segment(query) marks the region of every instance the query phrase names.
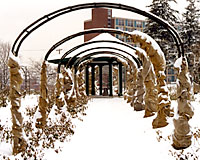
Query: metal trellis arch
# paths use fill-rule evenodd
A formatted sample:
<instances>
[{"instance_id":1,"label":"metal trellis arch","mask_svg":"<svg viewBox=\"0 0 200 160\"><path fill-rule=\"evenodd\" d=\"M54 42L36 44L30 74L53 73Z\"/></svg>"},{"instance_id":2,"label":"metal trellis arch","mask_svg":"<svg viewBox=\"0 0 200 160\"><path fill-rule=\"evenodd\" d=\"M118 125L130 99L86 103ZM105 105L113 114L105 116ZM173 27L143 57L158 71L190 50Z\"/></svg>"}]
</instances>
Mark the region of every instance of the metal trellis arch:
<instances>
[{"instance_id":1,"label":"metal trellis arch","mask_svg":"<svg viewBox=\"0 0 200 160\"><path fill-rule=\"evenodd\" d=\"M93 8L100 8L105 7L107 8L118 9L133 12L142 15L151 19L163 26L163 27L167 29L174 39L175 40L178 51L178 56L180 57L181 55L184 56L184 50L182 41L177 31L170 25L162 19L157 16L153 14L134 7L122 4L112 3L104 3L98 2L100 3L90 3L80 4L63 8L45 15L34 22L25 28L19 35L15 41L13 45L11 50L14 55L17 56L20 48L24 40L34 31L46 23L54 19L55 18L70 12L84 9Z\"/></svg>"}]
</instances>

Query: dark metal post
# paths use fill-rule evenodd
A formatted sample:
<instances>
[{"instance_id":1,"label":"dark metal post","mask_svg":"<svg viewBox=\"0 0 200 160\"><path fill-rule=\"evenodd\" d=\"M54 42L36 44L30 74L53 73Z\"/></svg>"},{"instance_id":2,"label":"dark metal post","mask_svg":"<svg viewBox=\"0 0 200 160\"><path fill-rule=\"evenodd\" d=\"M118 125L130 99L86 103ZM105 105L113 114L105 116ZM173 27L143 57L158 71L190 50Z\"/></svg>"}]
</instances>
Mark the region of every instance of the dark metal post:
<instances>
[{"instance_id":1,"label":"dark metal post","mask_svg":"<svg viewBox=\"0 0 200 160\"><path fill-rule=\"evenodd\" d=\"M102 83L103 85L102 80L102 67L104 66L100 65L99 66L99 86L100 84L99 91L99 95L102 95Z\"/></svg>"},{"instance_id":2,"label":"dark metal post","mask_svg":"<svg viewBox=\"0 0 200 160\"><path fill-rule=\"evenodd\" d=\"M113 86L112 73L112 62L109 62L109 84L110 92L109 96L113 96Z\"/></svg>"},{"instance_id":3,"label":"dark metal post","mask_svg":"<svg viewBox=\"0 0 200 160\"><path fill-rule=\"evenodd\" d=\"M92 76L91 78L92 80L91 85L92 83L91 88L92 86L92 92L91 90L92 93L90 94L95 95L95 65L92 65L92 72L91 70L92 74L91 72Z\"/></svg>"},{"instance_id":4,"label":"dark metal post","mask_svg":"<svg viewBox=\"0 0 200 160\"><path fill-rule=\"evenodd\" d=\"M89 76L88 65L86 65L85 70L85 77L86 89L86 93L88 97L89 95Z\"/></svg>"},{"instance_id":5,"label":"dark metal post","mask_svg":"<svg viewBox=\"0 0 200 160\"><path fill-rule=\"evenodd\" d=\"M126 67L125 66L124 69L124 92L126 89L126 81L127 79L126 80L127 74L126 75L127 71Z\"/></svg>"},{"instance_id":6,"label":"dark metal post","mask_svg":"<svg viewBox=\"0 0 200 160\"><path fill-rule=\"evenodd\" d=\"M119 81L118 83L119 87L118 85L119 89L118 92L118 96L122 96L122 63L119 63L119 64L118 68L119 66L118 73L118 79Z\"/></svg>"}]
</instances>

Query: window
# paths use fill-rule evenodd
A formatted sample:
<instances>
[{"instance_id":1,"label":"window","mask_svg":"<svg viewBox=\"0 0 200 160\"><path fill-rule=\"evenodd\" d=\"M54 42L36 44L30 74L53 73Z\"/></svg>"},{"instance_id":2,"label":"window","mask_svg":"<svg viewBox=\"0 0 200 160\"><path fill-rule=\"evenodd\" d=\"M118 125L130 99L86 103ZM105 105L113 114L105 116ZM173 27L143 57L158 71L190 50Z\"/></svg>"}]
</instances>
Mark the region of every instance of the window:
<instances>
[{"instance_id":1,"label":"window","mask_svg":"<svg viewBox=\"0 0 200 160\"><path fill-rule=\"evenodd\" d=\"M136 21L136 27L138 28L142 28L142 22L140 21Z\"/></svg>"},{"instance_id":2,"label":"window","mask_svg":"<svg viewBox=\"0 0 200 160\"><path fill-rule=\"evenodd\" d=\"M124 41L124 36L123 35L119 35L119 37L118 38L123 41Z\"/></svg>"},{"instance_id":3,"label":"window","mask_svg":"<svg viewBox=\"0 0 200 160\"><path fill-rule=\"evenodd\" d=\"M124 26L124 19L119 19L119 24L117 25L121 25Z\"/></svg>"},{"instance_id":4,"label":"window","mask_svg":"<svg viewBox=\"0 0 200 160\"><path fill-rule=\"evenodd\" d=\"M126 28L126 31L132 32L133 30L133 28Z\"/></svg>"},{"instance_id":5,"label":"window","mask_svg":"<svg viewBox=\"0 0 200 160\"><path fill-rule=\"evenodd\" d=\"M174 74L174 69L170 68L169 70L168 68L168 74Z\"/></svg>"},{"instance_id":6,"label":"window","mask_svg":"<svg viewBox=\"0 0 200 160\"><path fill-rule=\"evenodd\" d=\"M120 27L117 28L121 30L123 31L124 29L124 27L120 26Z\"/></svg>"},{"instance_id":7,"label":"window","mask_svg":"<svg viewBox=\"0 0 200 160\"><path fill-rule=\"evenodd\" d=\"M126 24L127 22L126 26L133 27L133 21L131 20L126 20Z\"/></svg>"},{"instance_id":8,"label":"window","mask_svg":"<svg viewBox=\"0 0 200 160\"><path fill-rule=\"evenodd\" d=\"M131 42L131 38L125 37L125 42Z\"/></svg>"},{"instance_id":9,"label":"window","mask_svg":"<svg viewBox=\"0 0 200 160\"><path fill-rule=\"evenodd\" d=\"M143 27L144 29L146 25L145 22L141 22L143 23Z\"/></svg>"},{"instance_id":10,"label":"window","mask_svg":"<svg viewBox=\"0 0 200 160\"><path fill-rule=\"evenodd\" d=\"M119 25L119 19L116 19L116 25Z\"/></svg>"},{"instance_id":11,"label":"window","mask_svg":"<svg viewBox=\"0 0 200 160\"><path fill-rule=\"evenodd\" d=\"M108 17L111 17L111 9L108 9Z\"/></svg>"},{"instance_id":12,"label":"window","mask_svg":"<svg viewBox=\"0 0 200 160\"><path fill-rule=\"evenodd\" d=\"M168 82L175 82L176 81L176 77L174 76L168 76L167 79Z\"/></svg>"},{"instance_id":13,"label":"window","mask_svg":"<svg viewBox=\"0 0 200 160\"><path fill-rule=\"evenodd\" d=\"M111 27L111 20L112 19L108 18L108 27Z\"/></svg>"},{"instance_id":14,"label":"window","mask_svg":"<svg viewBox=\"0 0 200 160\"><path fill-rule=\"evenodd\" d=\"M116 34L116 38L120 39L120 40L124 41L124 36L119 34Z\"/></svg>"}]
</instances>

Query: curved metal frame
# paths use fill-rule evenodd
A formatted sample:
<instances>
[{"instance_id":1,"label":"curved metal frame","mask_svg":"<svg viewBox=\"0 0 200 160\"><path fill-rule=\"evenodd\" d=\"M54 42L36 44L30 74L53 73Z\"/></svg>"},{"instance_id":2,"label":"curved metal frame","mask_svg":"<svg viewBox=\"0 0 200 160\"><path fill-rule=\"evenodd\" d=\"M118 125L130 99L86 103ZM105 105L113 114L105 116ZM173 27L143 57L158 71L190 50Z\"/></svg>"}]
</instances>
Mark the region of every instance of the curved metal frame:
<instances>
[{"instance_id":1,"label":"curved metal frame","mask_svg":"<svg viewBox=\"0 0 200 160\"><path fill-rule=\"evenodd\" d=\"M106 40L99 40L95 41L92 41L86 42L76 46L64 53L62 57L61 58L62 60L64 56L64 58L67 56L71 53L80 48L87 45L97 43L106 43L104 42L109 43L113 43L122 45L134 50L136 50L135 47L132 46L126 43L118 41Z\"/></svg>"},{"instance_id":2,"label":"curved metal frame","mask_svg":"<svg viewBox=\"0 0 200 160\"><path fill-rule=\"evenodd\" d=\"M11 52L16 56L18 56L18 53L22 43L30 34L41 26L55 18L60 16L64 14L83 9L94 8L100 8L104 7L108 8L119 9L136 13L142 15L151 19L158 23L168 30L168 31L172 36L174 39L175 40L179 55L178 53L179 58L181 55L184 56L184 49L182 41L178 33L175 29L175 28L170 25L162 19L155 15L151 13L138 9L137 8L121 4L111 3L84 3L86 4L82 4L71 6L64 8L58 10L45 15L34 22L25 28L19 35L15 41L12 47Z\"/></svg>"},{"instance_id":3,"label":"curved metal frame","mask_svg":"<svg viewBox=\"0 0 200 160\"><path fill-rule=\"evenodd\" d=\"M115 55L122 58L123 59L124 59L128 60L126 59L131 60L129 58L125 56L115 52L111 51L106 51L108 53L105 53L105 51L96 51L96 52L91 53L84 56L80 58L75 61L74 66L75 68L82 62L86 60L88 59L86 58L91 58L91 56L99 54L103 54L112 53L110 54ZM138 68L141 66L137 66Z\"/></svg>"},{"instance_id":4,"label":"curved metal frame","mask_svg":"<svg viewBox=\"0 0 200 160\"><path fill-rule=\"evenodd\" d=\"M82 51L77 54L69 59L69 60L66 66L67 68L72 65L71 63L73 59L74 59L80 55L86 52L97 49L110 49L122 52L132 57L135 62L137 63L138 67L141 65L140 62L134 55L127 52L118 48L112 47L93 47L95 48L90 48ZM66 57L64 56L62 56L58 65L58 72L60 72L60 68L62 60ZM105 54L101 52L108 52L107 53L110 51L106 51L102 50L104 51L98 51L100 52L103 54Z\"/></svg>"},{"instance_id":5,"label":"curved metal frame","mask_svg":"<svg viewBox=\"0 0 200 160\"><path fill-rule=\"evenodd\" d=\"M74 38L84 35L94 33L103 33L118 34L123 34L129 36L133 35L132 34L128 32L116 29L106 28L97 28L93 29L90 29L79 32L68 36L64 38L52 46L48 51L45 56L45 61L46 61L53 50L54 50L59 46L68 41Z\"/></svg>"}]
</instances>

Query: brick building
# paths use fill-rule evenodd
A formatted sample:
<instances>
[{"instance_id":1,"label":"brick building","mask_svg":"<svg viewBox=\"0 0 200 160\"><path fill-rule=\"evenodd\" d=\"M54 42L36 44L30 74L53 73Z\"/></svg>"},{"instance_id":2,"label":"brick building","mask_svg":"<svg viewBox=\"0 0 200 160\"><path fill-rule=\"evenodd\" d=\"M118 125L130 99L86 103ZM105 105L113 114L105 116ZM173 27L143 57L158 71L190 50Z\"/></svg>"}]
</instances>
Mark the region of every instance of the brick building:
<instances>
[{"instance_id":1,"label":"brick building","mask_svg":"<svg viewBox=\"0 0 200 160\"><path fill-rule=\"evenodd\" d=\"M145 28L146 22L145 20L133 19L124 18L118 17L113 17L112 15L112 11L111 9L101 8L94 8L96 9L92 9L92 19L90 20L86 20L84 23L84 30L88 29L97 28L107 28L120 29L120 30L132 32L133 30L137 30L143 32L144 28ZM166 72L167 77L166 81L169 83L177 81L176 80L176 76L173 67L168 67L167 71ZM99 34L97 33L93 34L88 34L84 35L84 42L87 42ZM131 41L122 35L113 35L117 38L129 44L133 45Z\"/></svg>"},{"instance_id":2,"label":"brick building","mask_svg":"<svg viewBox=\"0 0 200 160\"><path fill-rule=\"evenodd\" d=\"M85 29L98 28L111 28L118 29L126 31L130 31L136 30L143 31L143 30L145 27L145 21L143 20L130 19L117 17L112 17L112 11L111 9L99 8L94 8L96 9L92 9L92 19L84 22L84 31ZM84 35L84 42L88 41L98 35L99 34L86 34L88 35ZM130 40L120 35L115 35L115 37L125 42L130 43Z\"/></svg>"}]
</instances>

